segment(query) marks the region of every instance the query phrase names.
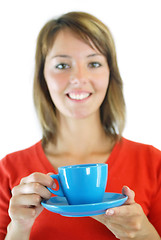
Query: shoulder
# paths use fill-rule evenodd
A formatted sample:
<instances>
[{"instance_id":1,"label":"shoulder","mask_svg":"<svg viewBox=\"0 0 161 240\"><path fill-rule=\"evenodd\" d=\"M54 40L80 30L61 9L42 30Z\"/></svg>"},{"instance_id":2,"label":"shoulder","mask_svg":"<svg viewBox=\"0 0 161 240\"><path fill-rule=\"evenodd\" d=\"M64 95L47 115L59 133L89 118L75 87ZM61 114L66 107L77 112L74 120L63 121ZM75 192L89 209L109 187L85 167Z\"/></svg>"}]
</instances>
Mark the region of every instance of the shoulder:
<instances>
[{"instance_id":1,"label":"shoulder","mask_svg":"<svg viewBox=\"0 0 161 240\"><path fill-rule=\"evenodd\" d=\"M16 185L20 183L19 182L21 178L30 174L33 172L35 172L38 167L39 163L39 156L42 150L41 143L41 141L39 141L39 142L28 148L18 151L11 153L5 156L0 162L0 176L2 176L3 181L8 181L10 182L10 186L11 188Z\"/></svg>"},{"instance_id":2,"label":"shoulder","mask_svg":"<svg viewBox=\"0 0 161 240\"><path fill-rule=\"evenodd\" d=\"M145 162L148 166L150 163L154 166L155 165L157 166L158 164L161 165L161 151L153 146L151 145L146 144L133 141L129 140L125 138L121 138L120 142L118 144L118 149L117 153L119 153L120 158L126 161L130 162L130 165L133 161L136 165L137 162L139 165L145 164Z\"/></svg>"},{"instance_id":3,"label":"shoulder","mask_svg":"<svg viewBox=\"0 0 161 240\"><path fill-rule=\"evenodd\" d=\"M129 140L125 138L122 138L120 142L120 144L125 151L126 148L126 151L135 153L146 154L144 155L152 154L157 155L161 157L161 151L153 146L151 145L146 144Z\"/></svg>"},{"instance_id":4,"label":"shoulder","mask_svg":"<svg viewBox=\"0 0 161 240\"><path fill-rule=\"evenodd\" d=\"M153 146L151 145L133 141L129 140L125 138L122 138L119 143L119 155L122 161L129 163L130 166L134 166L137 168L144 168L148 169L152 172L159 172L161 169L161 151Z\"/></svg>"},{"instance_id":5,"label":"shoulder","mask_svg":"<svg viewBox=\"0 0 161 240\"><path fill-rule=\"evenodd\" d=\"M10 166L11 169L12 165L14 167L20 167L22 163L27 163L28 160L29 162L32 157L36 158L38 153L41 149L41 140L33 145L27 148L11 153L6 155L0 162L0 166L2 167L6 167Z\"/></svg>"}]
</instances>

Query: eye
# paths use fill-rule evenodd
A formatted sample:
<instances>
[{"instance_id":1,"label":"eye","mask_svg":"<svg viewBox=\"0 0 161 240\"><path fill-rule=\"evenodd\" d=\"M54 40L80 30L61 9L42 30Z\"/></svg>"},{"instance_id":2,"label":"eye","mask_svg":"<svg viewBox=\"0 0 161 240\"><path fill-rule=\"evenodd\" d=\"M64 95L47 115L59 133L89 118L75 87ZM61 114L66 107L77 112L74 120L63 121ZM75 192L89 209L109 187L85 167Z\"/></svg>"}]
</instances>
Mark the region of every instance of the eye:
<instances>
[{"instance_id":1,"label":"eye","mask_svg":"<svg viewBox=\"0 0 161 240\"><path fill-rule=\"evenodd\" d=\"M90 64L89 62L89 67L92 68L97 68L101 66L103 66L98 62L91 62Z\"/></svg>"},{"instance_id":2,"label":"eye","mask_svg":"<svg viewBox=\"0 0 161 240\"><path fill-rule=\"evenodd\" d=\"M57 65L56 64L56 68L61 70L65 69L69 69L71 67L67 64L65 63L61 63Z\"/></svg>"}]
</instances>

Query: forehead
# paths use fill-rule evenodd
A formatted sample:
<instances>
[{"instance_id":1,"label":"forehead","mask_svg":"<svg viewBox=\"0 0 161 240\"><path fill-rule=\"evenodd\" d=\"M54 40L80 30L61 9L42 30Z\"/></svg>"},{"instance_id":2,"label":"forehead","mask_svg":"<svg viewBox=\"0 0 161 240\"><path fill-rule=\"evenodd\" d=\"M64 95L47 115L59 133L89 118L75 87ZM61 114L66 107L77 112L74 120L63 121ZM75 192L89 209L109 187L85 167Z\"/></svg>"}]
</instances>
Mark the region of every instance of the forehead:
<instances>
[{"instance_id":1,"label":"forehead","mask_svg":"<svg viewBox=\"0 0 161 240\"><path fill-rule=\"evenodd\" d=\"M80 36L78 34L71 30L67 28L66 29L60 30L55 37L51 47L48 52L48 55L55 53L59 54L63 53L67 53L66 54L71 52L77 54L81 52L93 52L100 53L99 51L94 45L90 39L86 35ZM84 40L83 38L84 36Z\"/></svg>"}]
</instances>

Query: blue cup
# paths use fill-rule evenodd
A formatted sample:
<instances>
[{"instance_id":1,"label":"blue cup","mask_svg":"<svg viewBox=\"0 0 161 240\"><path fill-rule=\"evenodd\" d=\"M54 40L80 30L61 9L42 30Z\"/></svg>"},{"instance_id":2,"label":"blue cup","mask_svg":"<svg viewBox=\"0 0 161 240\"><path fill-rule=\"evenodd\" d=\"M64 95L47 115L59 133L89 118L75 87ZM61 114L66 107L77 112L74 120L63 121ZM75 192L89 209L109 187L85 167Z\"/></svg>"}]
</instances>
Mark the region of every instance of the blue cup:
<instances>
[{"instance_id":1,"label":"blue cup","mask_svg":"<svg viewBox=\"0 0 161 240\"><path fill-rule=\"evenodd\" d=\"M66 197L67 200L69 204L75 205L82 204L89 204L102 202L107 182L108 170L108 165L103 163L99 163L95 164L88 164L74 165L59 167L58 170L58 174L51 175L52 178L57 180L58 182L59 188L60 189L56 190L49 188L48 187L49 191L58 196Z\"/></svg>"}]
</instances>

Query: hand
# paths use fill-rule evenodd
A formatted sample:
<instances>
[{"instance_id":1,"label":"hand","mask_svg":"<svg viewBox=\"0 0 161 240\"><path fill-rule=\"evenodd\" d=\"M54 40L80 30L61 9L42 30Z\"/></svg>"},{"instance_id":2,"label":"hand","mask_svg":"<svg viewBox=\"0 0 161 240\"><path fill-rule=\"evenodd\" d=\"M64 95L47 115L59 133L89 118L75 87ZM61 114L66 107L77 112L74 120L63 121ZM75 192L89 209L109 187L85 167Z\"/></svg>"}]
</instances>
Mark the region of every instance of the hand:
<instances>
[{"instance_id":1,"label":"hand","mask_svg":"<svg viewBox=\"0 0 161 240\"><path fill-rule=\"evenodd\" d=\"M11 220L12 225L15 228L24 229L25 231L30 230L34 222L38 215L42 212L43 208L41 204L41 200L44 199L48 199L51 197L51 193L49 191L46 187L46 186L51 187L53 187L54 181L49 175L47 175L40 173L34 173L22 179L21 180L20 184L12 189L12 197L10 201L9 210L9 215L12 221Z\"/></svg>"},{"instance_id":2,"label":"hand","mask_svg":"<svg viewBox=\"0 0 161 240\"><path fill-rule=\"evenodd\" d=\"M105 225L118 239L125 240L135 239L138 240L145 240L143 239L149 240L153 239L160 240L160 238L154 227L151 224L144 213L140 205L136 203L134 199L135 195L135 193L127 187L125 185L122 190L122 193L128 196L128 199L124 205L110 209L108 209L104 215L93 216L92 218L93 218L98 221Z\"/></svg>"}]
</instances>

